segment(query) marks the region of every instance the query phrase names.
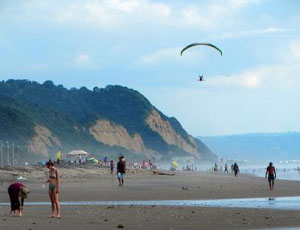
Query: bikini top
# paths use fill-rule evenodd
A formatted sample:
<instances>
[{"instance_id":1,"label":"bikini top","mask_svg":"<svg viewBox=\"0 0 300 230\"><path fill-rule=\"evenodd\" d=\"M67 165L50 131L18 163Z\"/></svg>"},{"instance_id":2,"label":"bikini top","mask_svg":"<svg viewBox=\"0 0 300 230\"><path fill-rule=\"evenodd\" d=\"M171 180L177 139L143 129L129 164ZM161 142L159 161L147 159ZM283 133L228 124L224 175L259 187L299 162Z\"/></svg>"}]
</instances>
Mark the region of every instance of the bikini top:
<instances>
[{"instance_id":1,"label":"bikini top","mask_svg":"<svg viewBox=\"0 0 300 230\"><path fill-rule=\"evenodd\" d=\"M49 178L52 179L56 179L56 177L57 179L56 172L49 171Z\"/></svg>"}]
</instances>

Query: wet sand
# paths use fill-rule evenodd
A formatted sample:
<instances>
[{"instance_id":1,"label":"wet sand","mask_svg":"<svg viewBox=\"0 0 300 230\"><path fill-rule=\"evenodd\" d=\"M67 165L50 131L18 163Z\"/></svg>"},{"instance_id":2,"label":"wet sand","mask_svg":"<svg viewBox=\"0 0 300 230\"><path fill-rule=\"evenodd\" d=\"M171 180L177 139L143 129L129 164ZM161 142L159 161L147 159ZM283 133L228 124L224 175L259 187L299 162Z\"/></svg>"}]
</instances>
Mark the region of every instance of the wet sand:
<instances>
[{"instance_id":1,"label":"wet sand","mask_svg":"<svg viewBox=\"0 0 300 230\"><path fill-rule=\"evenodd\" d=\"M1 229L110 229L116 229L119 224L128 229L262 229L277 227L293 227L300 226L299 211L289 211L229 208L179 207L141 206L137 207L131 206L113 206L109 207L93 206L62 206L62 219L49 219L50 207L44 206L25 206L24 218L14 218L9 215L9 206L0 206L0 223ZM268 191L268 185L266 179L243 175L236 178L230 174L210 173L179 172L174 176L167 176L151 175L149 171L141 170L130 170L125 179L125 187L119 188L115 175L110 175L107 169L101 169L97 167L83 167L81 168L64 168L60 169L62 176L60 200L65 201L127 200L176 200L238 198L296 196L300 196L300 182L277 180L273 192ZM31 191L30 196L27 201L49 201L47 187L41 187L48 170L39 168L31 168L26 172L22 169L0 170L0 178L2 182L0 193L0 202L8 202L7 188L10 182L21 175L29 179L28 182L24 182Z\"/></svg>"}]
</instances>

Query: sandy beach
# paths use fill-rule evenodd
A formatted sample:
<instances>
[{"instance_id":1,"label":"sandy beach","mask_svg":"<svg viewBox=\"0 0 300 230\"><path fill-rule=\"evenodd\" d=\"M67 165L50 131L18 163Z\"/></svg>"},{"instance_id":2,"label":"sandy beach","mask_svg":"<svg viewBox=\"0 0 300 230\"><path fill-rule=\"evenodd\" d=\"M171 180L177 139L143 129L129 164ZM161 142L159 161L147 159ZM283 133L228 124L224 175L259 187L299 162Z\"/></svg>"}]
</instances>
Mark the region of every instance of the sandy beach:
<instances>
[{"instance_id":1,"label":"sandy beach","mask_svg":"<svg viewBox=\"0 0 300 230\"><path fill-rule=\"evenodd\" d=\"M25 202L24 216L20 218L13 218L9 213L9 206L0 206L0 229L115 229L122 226L127 229L264 229L279 227L295 227L300 226L299 211L289 211L257 209L226 208L145 206L62 206L62 219L49 219L50 206L26 206L26 202L49 201L47 186L42 186L48 172L46 168L34 166L9 168L0 171L1 188L0 193L0 202L9 202L7 191L8 185L21 175L29 180L25 183L31 192L29 197ZM275 191L269 192L266 179L245 175L241 175L236 178L231 174L198 172L176 172L176 176L168 176L152 175L150 171L133 169L128 171L123 188L119 187L115 174L110 176L109 170L94 166L68 166L60 168L61 176L61 188L60 201L96 201L143 200L192 200L236 198L300 196L300 182L292 181L276 180Z\"/></svg>"}]
</instances>

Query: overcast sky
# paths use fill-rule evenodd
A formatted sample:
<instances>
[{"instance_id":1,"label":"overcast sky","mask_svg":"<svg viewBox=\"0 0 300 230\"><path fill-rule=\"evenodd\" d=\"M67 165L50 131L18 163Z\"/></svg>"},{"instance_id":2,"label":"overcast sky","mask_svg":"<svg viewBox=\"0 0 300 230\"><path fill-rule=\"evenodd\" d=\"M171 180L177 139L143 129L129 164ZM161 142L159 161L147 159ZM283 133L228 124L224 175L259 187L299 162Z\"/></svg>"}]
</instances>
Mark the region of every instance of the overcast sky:
<instances>
[{"instance_id":1,"label":"overcast sky","mask_svg":"<svg viewBox=\"0 0 300 230\"><path fill-rule=\"evenodd\" d=\"M104 87L109 84L117 84L136 89L149 99L151 103L167 115L176 117L187 131L193 135L216 135L255 132L269 132L300 131L300 0L193 0L186 1L172 0L0 0L0 80L15 79L30 79L41 83L49 79L68 88L85 86L91 89L95 86ZM222 58L214 49L206 47L197 47L189 50L181 57L180 50L185 46L194 42L211 42L223 50ZM205 82L198 82L197 78L200 74L205 76Z\"/></svg>"}]
</instances>

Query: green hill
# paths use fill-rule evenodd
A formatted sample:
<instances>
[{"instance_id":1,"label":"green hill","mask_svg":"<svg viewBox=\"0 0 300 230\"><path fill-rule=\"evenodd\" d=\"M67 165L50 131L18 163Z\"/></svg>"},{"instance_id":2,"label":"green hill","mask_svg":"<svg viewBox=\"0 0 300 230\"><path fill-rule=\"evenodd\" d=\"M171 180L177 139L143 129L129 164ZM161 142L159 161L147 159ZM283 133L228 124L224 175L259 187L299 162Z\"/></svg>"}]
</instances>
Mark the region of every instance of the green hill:
<instances>
[{"instance_id":1,"label":"green hill","mask_svg":"<svg viewBox=\"0 0 300 230\"><path fill-rule=\"evenodd\" d=\"M156 109L145 97L135 90L120 86L109 86L100 89L96 87L92 90L83 87L79 89L73 88L69 90L60 85L56 86L51 81L47 81L42 84L26 80L10 80L0 82L0 140L6 140L13 141L27 147L28 151L38 155L39 153L51 157L60 146L64 153L74 149L83 149L96 156L111 155L126 153L129 157L140 158L144 157L164 159L168 159L173 156L188 156L193 155L196 159L203 160L215 159L215 155L202 143L189 135L175 118L169 118Z\"/></svg>"}]
</instances>

